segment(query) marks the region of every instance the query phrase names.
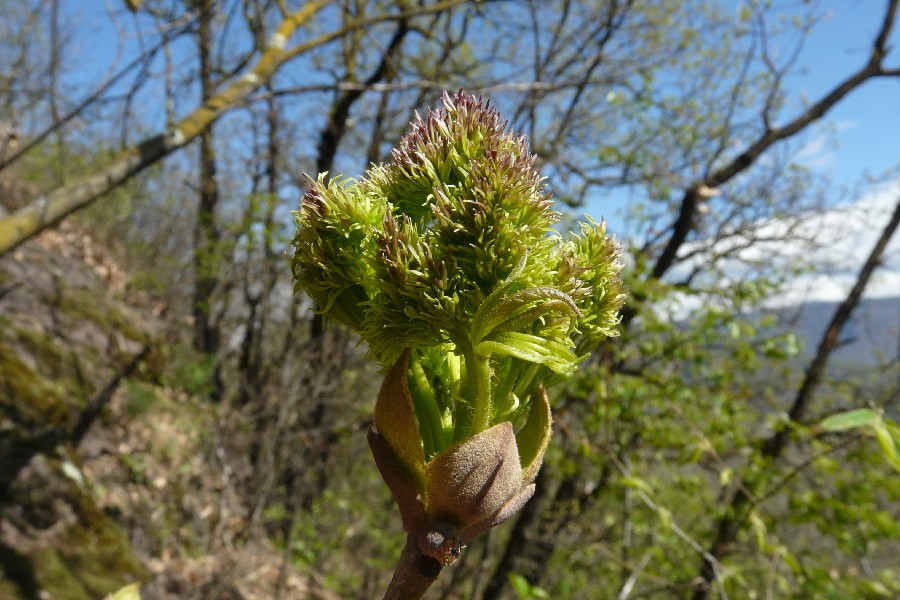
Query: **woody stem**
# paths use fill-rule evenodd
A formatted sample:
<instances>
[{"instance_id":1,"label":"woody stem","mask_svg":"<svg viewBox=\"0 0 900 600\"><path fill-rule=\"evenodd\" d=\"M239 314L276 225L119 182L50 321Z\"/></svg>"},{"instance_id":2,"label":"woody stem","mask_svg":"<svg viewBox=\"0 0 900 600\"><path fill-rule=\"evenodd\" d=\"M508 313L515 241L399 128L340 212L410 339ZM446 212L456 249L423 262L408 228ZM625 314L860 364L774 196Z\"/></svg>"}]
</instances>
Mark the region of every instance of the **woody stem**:
<instances>
[{"instance_id":1,"label":"woody stem","mask_svg":"<svg viewBox=\"0 0 900 600\"><path fill-rule=\"evenodd\" d=\"M436 560L422 553L416 544L415 535L410 533L407 537L406 543L399 559L387 591L384 596L383 600L419 600L440 574L442 567Z\"/></svg>"}]
</instances>

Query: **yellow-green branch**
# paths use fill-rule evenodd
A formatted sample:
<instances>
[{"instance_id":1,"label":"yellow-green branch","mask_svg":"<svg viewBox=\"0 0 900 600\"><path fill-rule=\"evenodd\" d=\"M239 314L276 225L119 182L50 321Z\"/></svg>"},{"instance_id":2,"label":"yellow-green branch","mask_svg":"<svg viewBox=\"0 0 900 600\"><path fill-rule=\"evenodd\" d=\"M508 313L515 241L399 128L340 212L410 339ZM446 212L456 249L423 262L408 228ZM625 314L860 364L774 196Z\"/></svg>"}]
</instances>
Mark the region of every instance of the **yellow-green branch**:
<instances>
[{"instance_id":1,"label":"yellow-green branch","mask_svg":"<svg viewBox=\"0 0 900 600\"><path fill-rule=\"evenodd\" d=\"M238 105L265 82L286 62L310 50L334 40L354 29L375 23L443 11L464 3L466 0L449 0L427 7L402 12L352 20L335 30L288 48L287 43L298 27L302 26L329 4L329 0L314 0L305 4L303 8L287 16L273 34L258 61L251 70L242 75L165 132L144 140L135 146L122 152L115 160L98 171L62 186L35 199L22 209L0 219L0 257L76 210L87 205L161 159L184 146L212 125L222 114Z\"/></svg>"}]
</instances>

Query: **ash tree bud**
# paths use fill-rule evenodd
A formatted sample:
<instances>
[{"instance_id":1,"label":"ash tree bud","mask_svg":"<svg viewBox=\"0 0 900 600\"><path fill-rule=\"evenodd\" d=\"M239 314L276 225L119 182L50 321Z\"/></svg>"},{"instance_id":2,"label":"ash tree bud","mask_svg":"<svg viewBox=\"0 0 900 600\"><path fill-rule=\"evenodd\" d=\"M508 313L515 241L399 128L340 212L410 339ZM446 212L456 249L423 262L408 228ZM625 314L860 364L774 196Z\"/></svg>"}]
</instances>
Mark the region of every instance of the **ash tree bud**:
<instances>
[{"instance_id":1,"label":"ash tree bud","mask_svg":"<svg viewBox=\"0 0 900 600\"><path fill-rule=\"evenodd\" d=\"M513 134L499 112L487 102L462 92L443 96L442 107L415 119L386 164L371 167L360 180L311 178L297 213L292 270L297 286L315 301L323 314L354 329L387 372L375 409L376 430L368 437L378 467L397 500L407 531L416 535L422 552L445 565L469 539L508 518L528 500L550 436L551 420L545 387L566 379L602 340L615 335L625 294L620 275L619 245L607 235L605 222L582 224L580 233L562 236L553 228L559 219L525 138Z\"/></svg>"}]
</instances>

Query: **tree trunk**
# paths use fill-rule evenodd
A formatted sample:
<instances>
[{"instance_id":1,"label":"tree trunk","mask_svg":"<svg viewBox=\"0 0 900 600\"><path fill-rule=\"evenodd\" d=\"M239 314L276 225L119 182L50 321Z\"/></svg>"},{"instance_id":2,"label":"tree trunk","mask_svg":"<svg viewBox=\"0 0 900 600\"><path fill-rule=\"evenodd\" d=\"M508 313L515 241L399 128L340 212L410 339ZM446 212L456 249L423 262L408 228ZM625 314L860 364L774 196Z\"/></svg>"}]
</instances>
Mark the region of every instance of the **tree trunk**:
<instances>
[{"instance_id":1,"label":"tree trunk","mask_svg":"<svg viewBox=\"0 0 900 600\"><path fill-rule=\"evenodd\" d=\"M805 372L803 381L793 401L788 413L791 423L800 424L805 417L814 394L824 375L827 362L837 344L839 334L860 302L863 293L874 271L879 265L886 247L900 225L900 198L892 215L859 273L853 287L835 312L818 346L816 354ZM728 508L719 520L715 538L709 548L709 554L717 560L727 555L731 546L744 526L750 507L751 499L745 489L738 489L728 504ZM771 461L779 458L787 446L790 429L786 427L778 430L762 444L761 454ZM702 582L693 595L693 600L707 600L711 589L710 583L716 579L716 568L709 560L704 559L700 571ZM752 482L745 481L745 486L755 487Z\"/></svg>"},{"instance_id":2,"label":"tree trunk","mask_svg":"<svg viewBox=\"0 0 900 600\"><path fill-rule=\"evenodd\" d=\"M193 303L194 333L194 345L197 350L207 353L215 353L219 345L219 335L217 325L212 316L213 296L218 284L219 248L220 234L215 222L215 211L220 197L216 173L216 158L212 125L201 132L199 150L200 172L199 201L194 233L194 251L195 285ZM213 96L214 90L212 56L212 22L215 12L215 0L201 0L198 13L198 45L200 61L200 79L202 100L205 104Z\"/></svg>"},{"instance_id":3,"label":"tree trunk","mask_svg":"<svg viewBox=\"0 0 900 600\"><path fill-rule=\"evenodd\" d=\"M338 29L328 31L287 48L280 44L268 46L251 69L235 78L209 101L198 106L186 117L163 132L147 138L124 151L106 165L67 184L31 199L28 205L7 216L0 216L0 257L72 213L91 203L137 174L196 138L223 114L237 106L288 61L334 40L350 31L375 24L445 11L461 4L465 0L443 0L430 6L411 8L400 13L386 13L355 20ZM289 40L296 30L308 22L320 11L330 4L329 0L311 0L279 23L276 32L279 40Z\"/></svg>"}]
</instances>

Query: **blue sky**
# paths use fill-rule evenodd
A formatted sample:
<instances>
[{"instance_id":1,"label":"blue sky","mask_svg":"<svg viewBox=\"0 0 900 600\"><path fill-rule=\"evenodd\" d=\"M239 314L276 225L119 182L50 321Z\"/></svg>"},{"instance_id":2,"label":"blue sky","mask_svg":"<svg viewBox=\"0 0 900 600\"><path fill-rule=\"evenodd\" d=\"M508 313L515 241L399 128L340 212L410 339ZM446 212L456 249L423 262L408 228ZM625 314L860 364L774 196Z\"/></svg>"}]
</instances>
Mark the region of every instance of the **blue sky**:
<instances>
[{"instance_id":1,"label":"blue sky","mask_svg":"<svg viewBox=\"0 0 900 600\"><path fill-rule=\"evenodd\" d=\"M891 171L900 171L900 77L869 80L841 100L823 119L788 142L795 149L794 158L816 174L829 177L830 185L828 204L833 205L846 204L857 199L853 194L865 192L853 191L868 176L879 177ZM782 114L787 120L801 113L804 101L813 102L825 95L836 85L865 64L880 26L886 2L878 0L832 0L815 3L823 18L814 28L803 48L793 73L786 79L787 105ZM615 230L615 218L628 218L629 192L619 191L589 201L582 211L596 218L606 216ZM900 68L900 32L895 28L888 44L895 49L885 62L887 67ZM743 3L727 1L736 13ZM795 2L805 12L807 3Z\"/></svg>"},{"instance_id":2,"label":"blue sky","mask_svg":"<svg viewBox=\"0 0 900 600\"><path fill-rule=\"evenodd\" d=\"M805 299L832 300L841 298L852 283L856 271L893 206L896 185L860 187L865 175L878 176L894 170L893 181L900 181L900 78L870 80L843 99L822 121L789 142L796 160L831 180L827 201L838 220L825 215L809 226L827 231L846 230L847 235L832 244L841 260L825 256L835 268L799 279L793 289L785 290L784 301L791 304ZM824 17L809 37L797 63L797 70L785 81L789 100L783 115L788 119L802 111L803 101L815 101L866 62L886 3L880 0L830 0L816 4ZM124 21L132 18L120 0L88 0L61 4L68 20L88 27L89 36L79 37L69 58L70 66L77 65L70 83L73 100L85 96L98 85L117 56L120 37L110 18L110 13ZM586 212L598 219L604 215L610 222L610 231L627 236L629 192L619 190L590 201L579 213ZM886 258L887 266L870 286L869 296L900 296L900 240L895 240ZM137 38L128 38L117 65L121 67L140 51ZM900 32L894 30L890 45L895 48L886 61L887 67L900 67ZM182 116L197 100L184 97L176 111ZM149 121L162 125L162 114L143 114ZM724 0L737 13L741 3ZM162 101L152 103L150 110L161 111ZM122 30L133 31L132 23L123 23ZM872 217L854 225L849 220ZM798 7L805 10L805 3L795 2Z\"/></svg>"},{"instance_id":3,"label":"blue sky","mask_svg":"<svg viewBox=\"0 0 900 600\"><path fill-rule=\"evenodd\" d=\"M796 244L782 243L769 250L785 259L805 255L819 266L816 271L797 278L778 296L772 299L773 305L791 305L813 300L838 301L844 298L854 282L858 271L895 206L900 188L900 78L871 79L850 93L819 122L788 142L795 149L794 158L817 174L829 178L826 202L833 210L810 217L805 230L819 232L815 237L828 240L819 256L809 256L810 249L798 240ZM886 2L872 0L842 0L818 3L825 18L815 27L797 61L797 71L785 82L789 95L785 118L792 118L801 112L803 100L816 101L866 63L880 24ZM900 297L900 237L894 237L886 252L882 268L877 271L866 290L865 297ZM584 209L575 212L608 217L611 231L627 236L629 201L628 191L618 191L588 202ZM886 68L900 68L900 31L894 28L888 46L894 48L885 62ZM887 175L887 180L866 184L866 177L882 178ZM773 221L765 225L778 231L780 224Z\"/></svg>"},{"instance_id":4,"label":"blue sky","mask_svg":"<svg viewBox=\"0 0 900 600\"><path fill-rule=\"evenodd\" d=\"M900 78L871 80L846 98L827 115L826 122L837 128L838 147L832 148L826 145L806 156L810 165L828 169L839 183L851 183L863 172L877 174L900 165ZM868 59L871 41L877 33L885 3L875 0L822 2L823 8L829 15L812 34L799 62L809 74L795 77L792 84L798 91L806 92L811 100L822 96L831 86L857 69ZM888 66L900 67L900 36L895 30L891 39L895 48L886 61ZM809 145L820 146L821 137L810 140Z\"/></svg>"},{"instance_id":5,"label":"blue sky","mask_svg":"<svg viewBox=\"0 0 900 600\"><path fill-rule=\"evenodd\" d=\"M856 200L845 191L861 184L865 176L881 176L888 172L900 170L900 77L869 80L841 100L823 119L788 142L796 149L794 158L815 173L829 178L832 190L829 204L843 204ZM804 101L814 102L829 92L834 86L860 68L868 59L872 42L880 28L886 2L871 0L837 0L816 3L823 18L815 27L805 43L794 70L784 83L788 93L787 106L783 113L785 120L801 113ZM590 201L583 211L597 218L604 214L609 217L619 214L628 203L628 193L622 192ZM896 49L888 55L885 66L900 68L900 30L895 27L888 44ZM742 2L727 2L737 14Z\"/></svg>"},{"instance_id":6,"label":"blue sky","mask_svg":"<svg viewBox=\"0 0 900 600\"><path fill-rule=\"evenodd\" d=\"M836 184L852 184L864 173L877 174L900 165L900 82L900 78L870 81L853 92L828 114L821 125L804 135L805 147L799 157L809 167L832 175ZM818 3L820 13L827 16L814 29L798 62L801 71L792 75L787 82L795 108L800 98L816 99L866 61L872 38L878 30L885 2L877 0L832 0ZM100 81L117 51L118 35L109 18L110 10L123 20L131 18L118 0L86 0L82 2L63 2L63 9L69 18L88 25L91 31L90 39L75 50L79 68L73 79L89 88ZM123 54L125 63L137 50L137 39L130 39ZM888 64L900 67L900 47L889 58ZM900 46L900 32L894 31L893 46ZM737 11L741 3L725 1Z\"/></svg>"},{"instance_id":7,"label":"blue sky","mask_svg":"<svg viewBox=\"0 0 900 600\"><path fill-rule=\"evenodd\" d=\"M817 173L831 178L830 204L845 204L856 199L843 191L858 184L865 174L878 175L900 166L900 78L870 80L845 98L817 124L790 142L795 151L794 157ZM813 30L797 63L798 70L785 81L789 92L788 107L781 113L787 117L795 115L801 110L801 99L816 100L840 81L856 70L867 60L872 42L878 30L886 2L881 0L830 0L816 3L817 12L825 17ZM78 65L73 77L74 98L87 94L101 80L117 54L119 35L109 18L111 13L124 22L122 29L129 31L134 27L124 21L132 18L120 0L87 0L83 2L64 2L62 6L68 19L87 26L91 34L86 39L80 36L70 60ZM628 206L628 193L619 191L589 202L583 210L597 218L606 215L613 230ZM898 48L888 56L887 65L900 67L900 32L894 30L890 44ZM124 64L138 52L138 39L129 38L118 65ZM724 0L722 4L737 12L742 2ZM179 114L193 105L194 99L184 99ZM144 115L160 125L162 115ZM806 10L806 2L795 2L799 10ZM160 111L162 105L154 102L152 110Z\"/></svg>"}]
</instances>

